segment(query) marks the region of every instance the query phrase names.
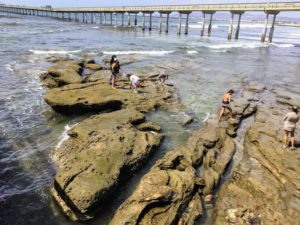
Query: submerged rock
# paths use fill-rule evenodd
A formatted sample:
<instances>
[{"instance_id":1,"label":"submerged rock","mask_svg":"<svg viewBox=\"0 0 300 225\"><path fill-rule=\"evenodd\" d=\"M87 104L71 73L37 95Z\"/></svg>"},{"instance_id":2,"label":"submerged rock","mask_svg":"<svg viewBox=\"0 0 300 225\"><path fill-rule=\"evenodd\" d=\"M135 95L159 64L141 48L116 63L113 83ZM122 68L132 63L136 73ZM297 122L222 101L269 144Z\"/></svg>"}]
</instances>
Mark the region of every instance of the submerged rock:
<instances>
[{"instance_id":1,"label":"submerged rock","mask_svg":"<svg viewBox=\"0 0 300 225\"><path fill-rule=\"evenodd\" d=\"M119 184L123 182L126 178L130 177L160 144L164 136L152 130L144 131L138 129L143 124L145 119L143 114L134 110L127 109L93 116L83 121L68 132L69 137L55 153L54 157L60 168L55 177L54 187L52 191L53 195L57 200L67 215L74 220L85 220L93 217L95 210L97 211L116 190Z\"/></svg>"}]
</instances>

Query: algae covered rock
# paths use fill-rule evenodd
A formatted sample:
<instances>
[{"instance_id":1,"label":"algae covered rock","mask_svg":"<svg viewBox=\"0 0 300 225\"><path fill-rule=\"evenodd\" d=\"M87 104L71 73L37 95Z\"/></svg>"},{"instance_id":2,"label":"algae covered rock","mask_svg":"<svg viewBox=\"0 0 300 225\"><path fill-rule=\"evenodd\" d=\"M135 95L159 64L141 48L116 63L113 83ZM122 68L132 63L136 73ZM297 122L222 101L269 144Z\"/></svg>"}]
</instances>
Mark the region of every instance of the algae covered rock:
<instances>
[{"instance_id":1,"label":"algae covered rock","mask_svg":"<svg viewBox=\"0 0 300 225\"><path fill-rule=\"evenodd\" d=\"M92 217L95 209L98 210L113 193L121 182L132 175L160 144L163 138L163 135L153 131L142 131L137 128L138 125L143 123L145 118L143 114L136 111L127 109L93 116L83 121L79 124L69 131L70 138L63 143L61 147L57 150L54 157L60 168L55 177L55 181L53 194L64 210L68 214L70 218L82 220Z\"/></svg>"}]
</instances>

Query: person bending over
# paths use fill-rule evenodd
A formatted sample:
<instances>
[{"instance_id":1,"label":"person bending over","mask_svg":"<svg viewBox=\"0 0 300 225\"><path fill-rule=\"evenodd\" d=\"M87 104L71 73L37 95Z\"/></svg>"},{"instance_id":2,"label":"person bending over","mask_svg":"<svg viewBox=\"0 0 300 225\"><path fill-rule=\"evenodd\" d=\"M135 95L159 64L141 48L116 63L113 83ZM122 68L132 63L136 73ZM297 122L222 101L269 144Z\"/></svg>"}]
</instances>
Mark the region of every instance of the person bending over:
<instances>
[{"instance_id":1,"label":"person bending over","mask_svg":"<svg viewBox=\"0 0 300 225\"><path fill-rule=\"evenodd\" d=\"M161 82L159 83L164 84L166 79L168 79L168 75L164 72L166 71L161 71L158 76L157 81L157 82Z\"/></svg>"},{"instance_id":2,"label":"person bending over","mask_svg":"<svg viewBox=\"0 0 300 225\"><path fill-rule=\"evenodd\" d=\"M233 90L230 90L226 92L224 96L222 101L221 108L219 116L217 123L219 123L220 120L226 109L229 111L230 115L231 118L232 116L232 110L230 106L230 102L232 101L231 97L234 92Z\"/></svg>"},{"instance_id":3,"label":"person bending over","mask_svg":"<svg viewBox=\"0 0 300 225\"><path fill-rule=\"evenodd\" d=\"M129 78L130 82L130 89L133 87L135 93L137 93L137 88L141 86L140 85L141 82L139 77L135 75L130 75L130 74L126 76Z\"/></svg>"},{"instance_id":4,"label":"person bending over","mask_svg":"<svg viewBox=\"0 0 300 225\"><path fill-rule=\"evenodd\" d=\"M295 136L296 123L299 121L298 108L295 106L289 108L290 112L287 113L284 118L284 143L283 148L287 148L288 144L288 136L290 133L291 139L291 149L295 149Z\"/></svg>"}]
</instances>

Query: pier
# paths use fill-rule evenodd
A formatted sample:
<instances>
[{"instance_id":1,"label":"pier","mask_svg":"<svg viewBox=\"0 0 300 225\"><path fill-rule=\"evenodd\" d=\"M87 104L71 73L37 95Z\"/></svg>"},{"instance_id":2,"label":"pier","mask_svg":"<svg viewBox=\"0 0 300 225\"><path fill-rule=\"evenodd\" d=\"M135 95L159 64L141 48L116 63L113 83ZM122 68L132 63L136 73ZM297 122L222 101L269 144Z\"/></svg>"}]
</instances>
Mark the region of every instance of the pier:
<instances>
[{"instance_id":1,"label":"pier","mask_svg":"<svg viewBox=\"0 0 300 225\"><path fill-rule=\"evenodd\" d=\"M260 42L265 42L268 35L268 42L272 42L273 35L275 27L276 17L280 12L296 11L300 11L300 1L298 2L255 3L237 4L211 4L159 6L110 7L88 8L62 8L40 7L31 7L0 4L0 12L5 12L12 13L35 16L51 17L60 19L85 23L89 23L116 26L131 26L138 27L138 15L142 16L141 28L144 32L146 29L146 16L148 20L147 28L149 31L153 30L153 13L159 13L158 32L163 32L163 18L165 25L165 32L169 33L169 21L171 13L178 13L178 23L177 34L182 35L182 20L185 20L185 27L184 34L187 35L188 31L190 15L193 12L202 12L202 18L199 18L202 22L201 30L199 32L199 36L204 37L205 33L206 15L208 18L208 26L207 35L209 38L212 34L212 30L213 16L218 12L228 12L231 14L227 39L231 41L234 28L233 25L237 15L237 24L234 37L237 41L239 37L241 18L244 13L249 12L261 12L265 14L265 20L264 27L261 34ZM270 22L271 22L269 33L267 34L268 29L267 29ZM127 16L127 25L123 22ZM117 19L121 16L121 20Z\"/></svg>"}]
</instances>

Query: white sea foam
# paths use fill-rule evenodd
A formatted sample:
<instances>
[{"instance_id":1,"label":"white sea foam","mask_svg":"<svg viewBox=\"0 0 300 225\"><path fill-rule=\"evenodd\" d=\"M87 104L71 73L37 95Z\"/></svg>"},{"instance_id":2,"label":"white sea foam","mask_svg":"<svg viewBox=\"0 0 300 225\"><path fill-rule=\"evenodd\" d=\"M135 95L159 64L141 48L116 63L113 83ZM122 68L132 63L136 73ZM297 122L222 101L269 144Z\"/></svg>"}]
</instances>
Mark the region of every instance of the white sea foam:
<instances>
[{"instance_id":1,"label":"white sea foam","mask_svg":"<svg viewBox=\"0 0 300 225\"><path fill-rule=\"evenodd\" d=\"M77 125L77 123L75 124L70 126L68 123L64 128L64 130L61 136L60 140L56 146L55 149L61 148L60 147L64 141L68 139L69 138L68 134L67 134L69 130L73 128L73 127Z\"/></svg>"},{"instance_id":2,"label":"white sea foam","mask_svg":"<svg viewBox=\"0 0 300 225\"><path fill-rule=\"evenodd\" d=\"M210 114L211 113L207 112L206 116L203 120L203 122L206 122L209 118Z\"/></svg>"},{"instance_id":3,"label":"white sea foam","mask_svg":"<svg viewBox=\"0 0 300 225\"><path fill-rule=\"evenodd\" d=\"M249 49L261 47L266 47L266 45L259 43L246 43L236 42L234 43L218 44L213 45L209 45L206 47L213 49L225 49L238 48L242 48Z\"/></svg>"},{"instance_id":4,"label":"white sea foam","mask_svg":"<svg viewBox=\"0 0 300 225\"><path fill-rule=\"evenodd\" d=\"M287 48L296 47L292 44L280 44L272 43L269 45L282 48Z\"/></svg>"},{"instance_id":5,"label":"white sea foam","mask_svg":"<svg viewBox=\"0 0 300 225\"><path fill-rule=\"evenodd\" d=\"M187 54L195 54L199 53L195 50L191 50L187 51Z\"/></svg>"},{"instance_id":6,"label":"white sea foam","mask_svg":"<svg viewBox=\"0 0 300 225\"><path fill-rule=\"evenodd\" d=\"M60 54L65 55L63 54L77 53L82 51L80 50L68 51L64 50L28 50L34 54Z\"/></svg>"},{"instance_id":7,"label":"white sea foam","mask_svg":"<svg viewBox=\"0 0 300 225\"><path fill-rule=\"evenodd\" d=\"M159 56L173 53L175 51L103 51L103 54L108 55L129 55L133 54L150 55L154 55Z\"/></svg>"},{"instance_id":8,"label":"white sea foam","mask_svg":"<svg viewBox=\"0 0 300 225\"><path fill-rule=\"evenodd\" d=\"M13 72L14 71L11 64L5 64L5 69L11 72Z\"/></svg>"},{"instance_id":9,"label":"white sea foam","mask_svg":"<svg viewBox=\"0 0 300 225\"><path fill-rule=\"evenodd\" d=\"M95 29L98 29L100 27L97 26L95 26L91 28Z\"/></svg>"}]
</instances>

